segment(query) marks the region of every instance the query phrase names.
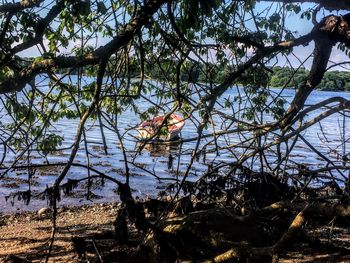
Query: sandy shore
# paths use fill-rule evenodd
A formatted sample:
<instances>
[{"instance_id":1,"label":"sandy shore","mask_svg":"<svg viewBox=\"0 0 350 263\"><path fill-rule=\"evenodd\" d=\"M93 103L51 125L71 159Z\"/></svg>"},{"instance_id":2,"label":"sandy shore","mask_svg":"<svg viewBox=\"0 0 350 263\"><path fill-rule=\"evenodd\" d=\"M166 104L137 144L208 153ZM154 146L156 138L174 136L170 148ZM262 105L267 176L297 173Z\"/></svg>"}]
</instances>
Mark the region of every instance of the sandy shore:
<instances>
[{"instance_id":1,"label":"sandy shore","mask_svg":"<svg viewBox=\"0 0 350 263\"><path fill-rule=\"evenodd\" d=\"M0 262L3 262L6 255L15 255L29 260L33 262L42 262L45 258L49 244L52 224L50 219L46 218L40 219L36 212L24 212L26 213L8 215L0 217ZM86 205L78 207L61 208L58 212L57 225L58 226L51 259L50 262L73 262L77 260L77 257L73 250L71 239L74 235L78 236L84 232L84 235L103 230L113 230L113 224L117 209L117 204L96 204L94 205Z\"/></svg>"}]
</instances>

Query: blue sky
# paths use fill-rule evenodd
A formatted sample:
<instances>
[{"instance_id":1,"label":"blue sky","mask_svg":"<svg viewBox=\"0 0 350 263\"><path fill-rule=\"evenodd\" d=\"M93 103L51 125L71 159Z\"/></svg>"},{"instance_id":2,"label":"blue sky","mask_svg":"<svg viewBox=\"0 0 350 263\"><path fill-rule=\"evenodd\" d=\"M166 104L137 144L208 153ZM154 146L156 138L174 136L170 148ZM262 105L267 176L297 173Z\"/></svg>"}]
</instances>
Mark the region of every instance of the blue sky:
<instances>
[{"instance_id":1,"label":"blue sky","mask_svg":"<svg viewBox=\"0 0 350 263\"><path fill-rule=\"evenodd\" d=\"M289 56L288 59L290 63L293 67L300 65L300 61L305 61L304 67L310 68L312 64L312 54L314 47L313 41L307 47L299 46L293 49L293 55ZM308 33L312 30L313 26L312 22L306 19L300 19L301 13L290 16L287 18L286 25L289 29L293 31L297 31L296 37L304 35ZM332 51L330 62L328 66L338 63L346 61L350 61L349 57L346 55L335 46ZM321 10L317 16L317 22L321 21L321 19L330 14L339 15L345 14L347 12L342 11L330 13L329 11ZM315 4L301 4L300 6L302 11L315 7ZM257 4L257 9L263 9L271 4L266 2ZM286 59L279 57L280 60L279 65L283 66L287 64ZM333 68L332 70L350 70L343 66L341 67L338 66Z\"/></svg>"}]
</instances>

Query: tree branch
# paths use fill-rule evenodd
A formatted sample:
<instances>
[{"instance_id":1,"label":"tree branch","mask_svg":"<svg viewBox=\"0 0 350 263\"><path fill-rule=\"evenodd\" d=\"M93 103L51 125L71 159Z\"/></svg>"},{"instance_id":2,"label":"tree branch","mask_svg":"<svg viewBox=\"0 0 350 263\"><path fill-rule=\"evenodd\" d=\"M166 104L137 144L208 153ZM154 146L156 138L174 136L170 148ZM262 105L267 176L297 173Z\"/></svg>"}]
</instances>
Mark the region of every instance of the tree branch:
<instances>
[{"instance_id":1,"label":"tree branch","mask_svg":"<svg viewBox=\"0 0 350 263\"><path fill-rule=\"evenodd\" d=\"M346 10L350 10L350 1L348 0L302 0L259 0L262 2L274 2L287 4L296 3L302 4L303 3L311 3L318 4L327 9L328 10L340 10L338 9Z\"/></svg>"},{"instance_id":2,"label":"tree branch","mask_svg":"<svg viewBox=\"0 0 350 263\"><path fill-rule=\"evenodd\" d=\"M34 62L33 64L19 72L15 73L13 77L8 79L5 81L0 83L0 94L22 90L28 82L29 82L38 74L46 72L54 67L61 68L80 67L88 65L97 65L101 59L108 59L111 55L124 46L136 36L143 26L147 24L149 20L167 0L157 0L155 1L149 1L139 10L134 18L125 26L125 30L104 46L100 47L91 54L81 57L73 56L69 57L61 56L49 59L45 59L39 62ZM19 45L15 50L17 52L23 50L23 46Z\"/></svg>"},{"instance_id":3,"label":"tree branch","mask_svg":"<svg viewBox=\"0 0 350 263\"><path fill-rule=\"evenodd\" d=\"M0 13L4 13L9 12L14 13L22 10L39 6L44 0L22 0L22 1L15 3L10 3L4 4L0 6Z\"/></svg>"}]
</instances>

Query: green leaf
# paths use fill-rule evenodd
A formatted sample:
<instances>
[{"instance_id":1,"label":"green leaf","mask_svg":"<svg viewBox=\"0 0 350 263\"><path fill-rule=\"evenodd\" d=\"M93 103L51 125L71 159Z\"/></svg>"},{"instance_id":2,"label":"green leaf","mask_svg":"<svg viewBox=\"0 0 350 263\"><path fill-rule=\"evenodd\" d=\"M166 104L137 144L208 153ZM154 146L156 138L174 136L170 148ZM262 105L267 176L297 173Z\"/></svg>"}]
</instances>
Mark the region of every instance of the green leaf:
<instances>
[{"instance_id":1,"label":"green leaf","mask_svg":"<svg viewBox=\"0 0 350 263\"><path fill-rule=\"evenodd\" d=\"M102 13L100 14L105 14L107 13L107 9L104 3L105 2L98 2L97 5L97 12Z\"/></svg>"}]
</instances>

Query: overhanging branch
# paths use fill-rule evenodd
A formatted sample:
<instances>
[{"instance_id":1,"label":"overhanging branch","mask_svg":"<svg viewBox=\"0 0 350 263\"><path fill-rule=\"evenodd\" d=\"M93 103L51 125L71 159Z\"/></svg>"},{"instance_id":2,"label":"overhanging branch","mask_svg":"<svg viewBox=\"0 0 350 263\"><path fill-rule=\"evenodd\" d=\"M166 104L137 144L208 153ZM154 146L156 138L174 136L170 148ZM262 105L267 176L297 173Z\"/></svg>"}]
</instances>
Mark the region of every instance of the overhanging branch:
<instances>
[{"instance_id":1,"label":"overhanging branch","mask_svg":"<svg viewBox=\"0 0 350 263\"><path fill-rule=\"evenodd\" d=\"M26 84L33 80L36 75L46 72L55 67L58 68L64 68L79 67L98 64L100 60L106 60L114 53L131 41L134 36L136 36L143 26L147 24L149 20L167 0L156 0L154 1L149 1L139 10L134 18L125 26L125 30L108 43L94 51L93 53L82 57L73 56L69 57L60 56L55 58L45 59L39 62L33 62L30 66L15 74L14 77L8 79L0 84L0 94L22 90ZM17 47L18 51L23 50L23 47Z\"/></svg>"},{"instance_id":2,"label":"overhanging branch","mask_svg":"<svg viewBox=\"0 0 350 263\"><path fill-rule=\"evenodd\" d=\"M8 12L13 13L29 8L31 8L39 6L44 0L22 0L22 1L15 3L8 3L1 5L0 6L0 13L4 13Z\"/></svg>"},{"instance_id":3,"label":"overhanging branch","mask_svg":"<svg viewBox=\"0 0 350 263\"><path fill-rule=\"evenodd\" d=\"M322 6L328 10L350 10L350 1L348 0L260 0L260 2L274 2L287 4L296 3L294 4L311 3L318 4Z\"/></svg>"}]
</instances>

